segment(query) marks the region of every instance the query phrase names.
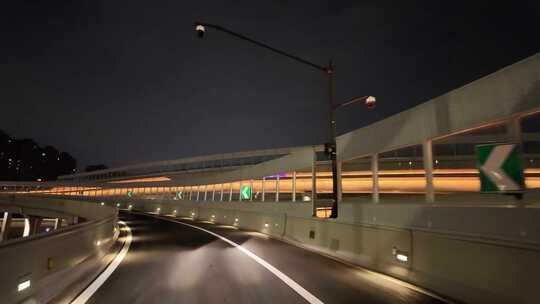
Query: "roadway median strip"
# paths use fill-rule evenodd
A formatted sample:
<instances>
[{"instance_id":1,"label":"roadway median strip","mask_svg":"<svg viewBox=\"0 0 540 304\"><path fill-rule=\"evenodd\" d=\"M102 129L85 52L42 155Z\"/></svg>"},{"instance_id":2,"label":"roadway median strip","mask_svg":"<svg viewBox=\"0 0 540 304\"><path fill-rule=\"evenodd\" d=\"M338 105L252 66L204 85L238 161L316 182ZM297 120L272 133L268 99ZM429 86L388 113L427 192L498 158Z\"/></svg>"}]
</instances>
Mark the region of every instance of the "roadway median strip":
<instances>
[{"instance_id":1,"label":"roadway median strip","mask_svg":"<svg viewBox=\"0 0 540 304\"><path fill-rule=\"evenodd\" d=\"M130 245L132 241L132 234L130 229L128 225L122 221L117 222L121 224L126 228L127 232L126 239L121 250L114 259L98 277L81 293L70 303L73 304L83 304L87 302L92 296L105 282L121 263L127 254L129 250Z\"/></svg>"},{"instance_id":2,"label":"roadway median strip","mask_svg":"<svg viewBox=\"0 0 540 304\"><path fill-rule=\"evenodd\" d=\"M148 215L162 220L171 222L187 226L207 233L216 237L232 246L236 248L259 264L265 268L281 280L302 297L309 303L314 304L325 304L322 301L305 289L300 285L288 276L273 266L265 260L256 255L252 252L241 245L218 234L198 226L154 215Z\"/></svg>"}]
</instances>

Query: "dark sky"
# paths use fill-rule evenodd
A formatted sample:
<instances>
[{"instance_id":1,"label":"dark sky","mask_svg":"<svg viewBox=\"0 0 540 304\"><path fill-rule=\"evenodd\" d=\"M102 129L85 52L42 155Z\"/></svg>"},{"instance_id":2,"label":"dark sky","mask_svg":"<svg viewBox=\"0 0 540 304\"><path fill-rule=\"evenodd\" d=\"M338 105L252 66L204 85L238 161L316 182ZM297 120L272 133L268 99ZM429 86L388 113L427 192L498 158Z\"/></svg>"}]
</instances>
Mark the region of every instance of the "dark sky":
<instances>
[{"instance_id":1,"label":"dark sky","mask_svg":"<svg viewBox=\"0 0 540 304\"><path fill-rule=\"evenodd\" d=\"M104 163L111 166L216 153L323 143L327 134L326 79L322 73L221 33L209 30L204 40L197 39L192 24L196 20L223 25L323 65L331 58L335 61L337 99L342 100L359 95L375 95L378 99L377 107L371 111L356 104L338 113L339 133L357 128L430 99L540 51L540 1L306 1L97 1L59 1L3 1L0 8L0 128L16 138L30 137L42 144L51 144L74 155L82 165Z\"/></svg>"}]
</instances>

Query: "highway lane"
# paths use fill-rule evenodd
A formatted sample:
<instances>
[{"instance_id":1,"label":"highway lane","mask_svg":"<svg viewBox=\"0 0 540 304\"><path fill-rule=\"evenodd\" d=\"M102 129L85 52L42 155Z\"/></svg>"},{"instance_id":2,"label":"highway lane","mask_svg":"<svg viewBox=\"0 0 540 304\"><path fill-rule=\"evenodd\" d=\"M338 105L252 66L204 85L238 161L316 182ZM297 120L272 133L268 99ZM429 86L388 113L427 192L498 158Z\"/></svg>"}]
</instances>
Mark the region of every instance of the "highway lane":
<instances>
[{"instance_id":1,"label":"highway lane","mask_svg":"<svg viewBox=\"0 0 540 304\"><path fill-rule=\"evenodd\" d=\"M130 249L125 259L105 283L90 299L88 303L282 303L307 303L302 297L270 271L236 248L212 235L194 228L142 215L122 213L121 218L132 228L133 240ZM284 273L324 303L442 303L438 300L379 276L280 241L268 238L261 234L237 230L217 225L185 221L217 233L246 248Z\"/></svg>"}]
</instances>

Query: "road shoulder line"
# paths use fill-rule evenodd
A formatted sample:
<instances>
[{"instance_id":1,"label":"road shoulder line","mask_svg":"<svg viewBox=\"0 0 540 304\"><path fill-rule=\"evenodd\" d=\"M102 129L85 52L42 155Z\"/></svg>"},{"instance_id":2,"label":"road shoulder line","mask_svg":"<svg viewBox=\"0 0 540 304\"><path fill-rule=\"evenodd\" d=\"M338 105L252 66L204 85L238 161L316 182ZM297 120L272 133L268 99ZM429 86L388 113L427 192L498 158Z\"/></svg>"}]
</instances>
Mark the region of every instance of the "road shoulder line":
<instances>
[{"instance_id":1,"label":"road shoulder line","mask_svg":"<svg viewBox=\"0 0 540 304\"><path fill-rule=\"evenodd\" d=\"M178 221L162 217L152 215L148 214L144 214L144 215L156 218L162 220L190 227L207 233L214 236L223 241L236 248L259 264L265 268L277 277L297 293L309 303L312 304L325 304L322 301L305 289L291 278L273 266L265 260L255 254L241 245L233 241L228 239L221 235L201 227Z\"/></svg>"},{"instance_id":2,"label":"road shoulder line","mask_svg":"<svg viewBox=\"0 0 540 304\"><path fill-rule=\"evenodd\" d=\"M70 303L72 304L83 304L87 302L92 296L105 282L121 263L127 254L129 250L132 239L132 235L131 230L127 224L122 221L118 221L118 223L124 225L127 231L126 240L123 245L122 249L120 251L113 260L99 276L81 293Z\"/></svg>"}]
</instances>

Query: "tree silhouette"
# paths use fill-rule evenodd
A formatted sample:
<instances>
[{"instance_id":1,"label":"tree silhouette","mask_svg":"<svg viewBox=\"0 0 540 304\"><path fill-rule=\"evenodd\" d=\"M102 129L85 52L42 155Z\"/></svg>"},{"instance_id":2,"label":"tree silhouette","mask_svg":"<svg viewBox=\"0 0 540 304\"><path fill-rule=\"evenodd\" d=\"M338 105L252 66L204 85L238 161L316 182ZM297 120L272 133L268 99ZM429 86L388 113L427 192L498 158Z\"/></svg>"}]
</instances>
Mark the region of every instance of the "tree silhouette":
<instances>
[{"instance_id":1,"label":"tree silhouette","mask_svg":"<svg viewBox=\"0 0 540 304\"><path fill-rule=\"evenodd\" d=\"M59 151L55 148L51 146L40 147L33 139L14 139L4 132L0 130L0 180L20 181L55 180L61 175L73 173L77 164L76 160L68 153Z\"/></svg>"}]
</instances>

